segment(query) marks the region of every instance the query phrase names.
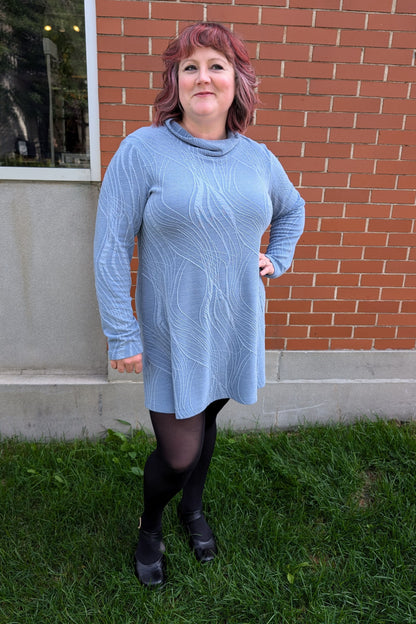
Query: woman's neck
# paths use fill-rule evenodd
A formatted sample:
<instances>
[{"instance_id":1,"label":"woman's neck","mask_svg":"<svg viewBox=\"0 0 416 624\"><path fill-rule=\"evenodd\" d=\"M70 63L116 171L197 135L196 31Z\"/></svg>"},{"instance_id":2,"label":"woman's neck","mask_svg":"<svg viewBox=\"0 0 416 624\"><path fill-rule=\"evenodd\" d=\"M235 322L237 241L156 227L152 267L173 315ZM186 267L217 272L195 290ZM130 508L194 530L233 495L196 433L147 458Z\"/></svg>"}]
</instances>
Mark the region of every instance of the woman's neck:
<instances>
[{"instance_id":1,"label":"woman's neck","mask_svg":"<svg viewBox=\"0 0 416 624\"><path fill-rule=\"evenodd\" d=\"M178 123L190 134L196 138L207 140L223 140L227 138L227 131L225 127L221 124L215 124L217 125L209 124L203 125L194 123L190 120L186 120L182 119Z\"/></svg>"}]
</instances>

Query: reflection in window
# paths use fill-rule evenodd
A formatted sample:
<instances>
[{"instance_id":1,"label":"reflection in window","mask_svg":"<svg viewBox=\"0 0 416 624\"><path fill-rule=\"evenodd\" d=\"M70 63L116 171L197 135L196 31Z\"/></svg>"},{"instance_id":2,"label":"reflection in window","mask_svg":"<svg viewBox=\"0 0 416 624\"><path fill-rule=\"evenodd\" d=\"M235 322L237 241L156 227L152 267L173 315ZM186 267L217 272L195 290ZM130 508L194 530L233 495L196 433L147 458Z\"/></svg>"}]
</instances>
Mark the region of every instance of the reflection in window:
<instances>
[{"instance_id":1,"label":"reflection in window","mask_svg":"<svg viewBox=\"0 0 416 624\"><path fill-rule=\"evenodd\" d=\"M79 168L89 167L88 114L84 8L84 0L2 0L0 7L0 166L74 167Z\"/></svg>"}]
</instances>

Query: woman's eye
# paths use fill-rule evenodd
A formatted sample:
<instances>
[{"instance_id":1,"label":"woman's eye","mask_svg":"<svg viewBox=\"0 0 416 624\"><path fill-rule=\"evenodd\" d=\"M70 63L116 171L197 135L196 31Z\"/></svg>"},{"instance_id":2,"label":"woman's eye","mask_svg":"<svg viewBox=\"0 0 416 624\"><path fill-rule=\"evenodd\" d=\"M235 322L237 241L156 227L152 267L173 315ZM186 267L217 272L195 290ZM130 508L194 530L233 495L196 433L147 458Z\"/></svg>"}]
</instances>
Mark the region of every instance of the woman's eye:
<instances>
[{"instance_id":1,"label":"woman's eye","mask_svg":"<svg viewBox=\"0 0 416 624\"><path fill-rule=\"evenodd\" d=\"M212 69L217 70L222 70L225 68L222 65L218 64L214 64L212 67Z\"/></svg>"},{"instance_id":2,"label":"woman's eye","mask_svg":"<svg viewBox=\"0 0 416 624\"><path fill-rule=\"evenodd\" d=\"M192 64L191 64L184 66L184 71L192 71L196 70L196 66Z\"/></svg>"}]
</instances>

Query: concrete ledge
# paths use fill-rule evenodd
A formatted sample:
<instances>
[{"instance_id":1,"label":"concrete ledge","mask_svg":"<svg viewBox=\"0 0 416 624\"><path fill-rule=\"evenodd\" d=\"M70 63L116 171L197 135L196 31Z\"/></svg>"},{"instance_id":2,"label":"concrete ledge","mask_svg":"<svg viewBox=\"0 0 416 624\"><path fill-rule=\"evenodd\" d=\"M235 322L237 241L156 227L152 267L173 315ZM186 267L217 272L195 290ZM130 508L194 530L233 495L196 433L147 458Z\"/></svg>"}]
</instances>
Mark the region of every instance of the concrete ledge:
<instances>
[{"instance_id":1,"label":"concrete ledge","mask_svg":"<svg viewBox=\"0 0 416 624\"><path fill-rule=\"evenodd\" d=\"M322 423L351 422L360 418L373 418L408 420L416 419L416 351L368 352L283 352L271 351L266 353L267 382L265 388L259 391L258 403L247 407L231 401L221 413L219 421L220 426L235 429L288 429L307 423ZM142 427L147 431L151 431L150 420L143 403L143 383L137 375L123 376L113 371L108 376L40 375L33 374L0 375L0 435L6 437L17 435L28 439L94 437L104 434L107 428L126 429L117 420L127 421L135 428Z\"/></svg>"}]
</instances>

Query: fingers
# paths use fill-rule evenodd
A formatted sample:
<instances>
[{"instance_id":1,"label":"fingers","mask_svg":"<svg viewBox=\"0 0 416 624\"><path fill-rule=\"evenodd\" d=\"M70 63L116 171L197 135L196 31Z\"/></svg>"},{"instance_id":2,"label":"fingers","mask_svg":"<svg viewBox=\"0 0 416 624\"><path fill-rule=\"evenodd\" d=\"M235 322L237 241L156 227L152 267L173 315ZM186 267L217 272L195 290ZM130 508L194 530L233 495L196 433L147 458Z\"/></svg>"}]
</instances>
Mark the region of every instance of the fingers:
<instances>
[{"instance_id":1,"label":"fingers","mask_svg":"<svg viewBox=\"0 0 416 624\"><path fill-rule=\"evenodd\" d=\"M119 373L130 373L134 372L138 374L142 372L142 355L138 354L129 358L125 358L118 360L111 360L110 362L112 369L117 369Z\"/></svg>"},{"instance_id":2,"label":"fingers","mask_svg":"<svg viewBox=\"0 0 416 624\"><path fill-rule=\"evenodd\" d=\"M275 271L274 266L270 259L264 254L260 253L259 256L259 265L260 275L263 276L272 275Z\"/></svg>"}]
</instances>

